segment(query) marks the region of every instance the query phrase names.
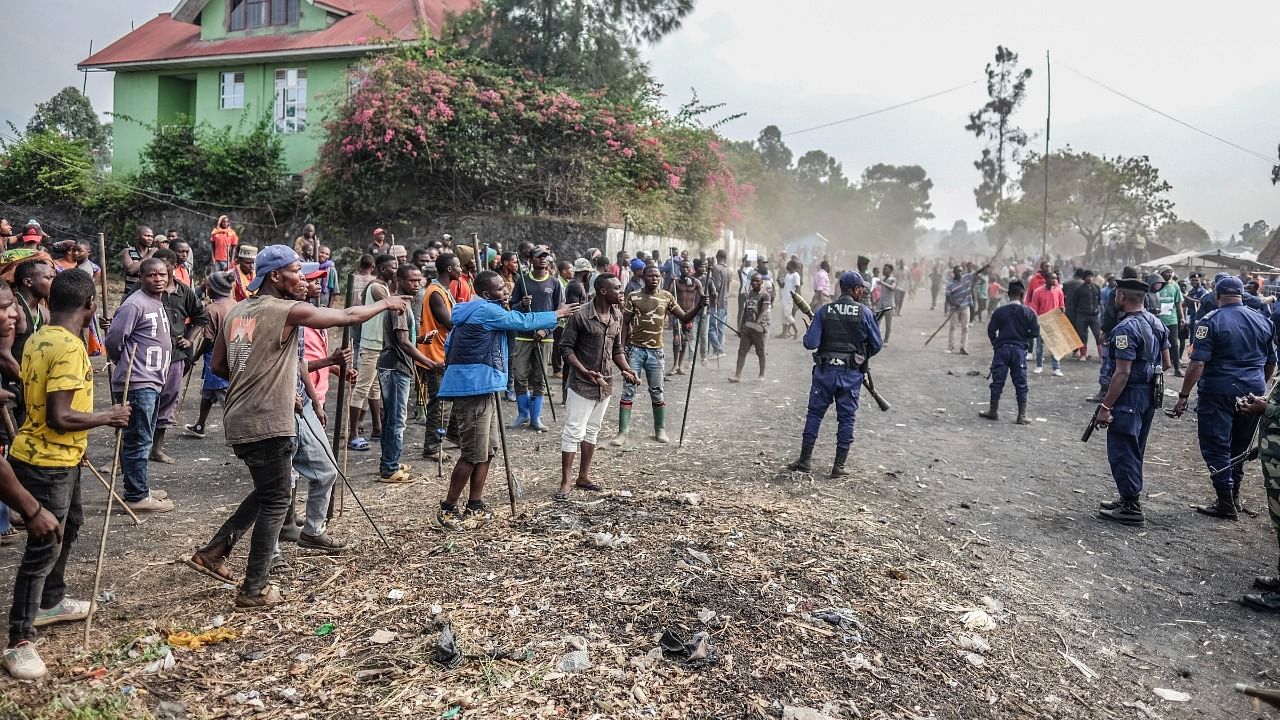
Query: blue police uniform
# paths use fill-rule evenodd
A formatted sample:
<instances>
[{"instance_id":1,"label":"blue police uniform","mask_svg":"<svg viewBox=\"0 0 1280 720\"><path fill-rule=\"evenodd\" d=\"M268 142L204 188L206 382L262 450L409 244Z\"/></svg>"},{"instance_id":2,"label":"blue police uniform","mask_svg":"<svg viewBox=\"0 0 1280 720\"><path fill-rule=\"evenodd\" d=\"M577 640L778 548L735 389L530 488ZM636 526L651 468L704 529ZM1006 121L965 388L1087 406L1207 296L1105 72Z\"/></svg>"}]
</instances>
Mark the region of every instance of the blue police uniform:
<instances>
[{"instance_id":1,"label":"blue police uniform","mask_svg":"<svg viewBox=\"0 0 1280 720\"><path fill-rule=\"evenodd\" d=\"M1014 301L997 309L991 316L987 330L988 337L993 347L994 353L990 371L991 378L990 391L992 414L1001 397L1007 376L1011 376L1020 413L1028 398L1028 388L1025 357L1031 343L1039 334L1038 318L1033 310L1020 302Z\"/></svg>"},{"instance_id":2,"label":"blue police uniform","mask_svg":"<svg viewBox=\"0 0 1280 720\"><path fill-rule=\"evenodd\" d=\"M1252 393L1260 395L1265 392L1265 367L1276 363L1275 332L1268 319L1242 304L1222 305L1203 316L1194 333L1191 360L1204 362L1204 369L1197 385L1198 434L1202 457L1210 469L1215 491L1237 495L1244 473L1243 463L1231 464L1232 457L1246 452L1251 442L1258 422L1257 416L1236 413L1235 398Z\"/></svg>"},{"instance_id":3,"label":"blue police uniform","mask_svg":"<svg viewBox=\"0 0 1280 720\"><path fill-rule=\"evenodd\" d=\"M1167 331L1157 333L1157 325L1163 331L1163 322L1143 310L1126 314L1115 326L1107 341L1113 371L1115 360L1131 361L1130 375L1122 393L1111 410L1112 420L1109 426L1107 439L1108 461L1121 499L1137 500L1143 487L1143 458L1156 406L1154 394L1156 377L1161 374L1162 349L1167 346Z\"/></svg>"},{"instance_id":4,"label":"blue police uniform","mask_svg":"<svg viewBox=\"0 0 1280 720\"><path fill-rule=\"evenodd\" d=\"M819 307L803 339L804 347L814 351L814 363L805 427L803 432L801 460L791 465L793 469L807 469L809 458L816 444L821 423L829 407L835 403L838 422L836 459L832 475L843 474L844 461L852 444L855 420L864 374L862 363L882 350L883 343L878 325L870 308L854 300L849 293L851 288L864 284L859 274L850 272L841 277L841 297Z\"/></svg>"}]
</instances>

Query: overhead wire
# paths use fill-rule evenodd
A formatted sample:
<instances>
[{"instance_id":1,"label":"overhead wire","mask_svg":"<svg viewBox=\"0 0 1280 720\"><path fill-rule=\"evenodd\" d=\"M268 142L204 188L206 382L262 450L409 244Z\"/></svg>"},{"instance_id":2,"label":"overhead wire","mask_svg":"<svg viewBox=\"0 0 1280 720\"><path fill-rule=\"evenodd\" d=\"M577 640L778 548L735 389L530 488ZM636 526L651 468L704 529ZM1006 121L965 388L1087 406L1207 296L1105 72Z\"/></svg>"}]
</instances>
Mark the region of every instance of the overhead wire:
<instances>
[{"instance_id":1,"label":"overhead wire","mask_svg":"<svg viewBox=\"0 0 1280 720\"><path fill-rule=\"evenodd\" d=\"M783 133L784 137L805 133L846 123L885 113L955 92L981 82L983 79L976 79L950 88L925 95L892 105L849 117L794 131Z\"/></svg>"},{"instance_id":2,"label":"overhead wire","mask_svg":"<svg viewBox=\"0 0 1280 720\"><path fill-rule=\"evenodd\" d=\"M1241 145L1190 123L1106 84L1064 63L1057 63L1069 71L1090 82L1136 105L1176 123L1184 127L1274 166L1277 162L1277 158L1268 156Z\"/></svg>"}]
</instances>

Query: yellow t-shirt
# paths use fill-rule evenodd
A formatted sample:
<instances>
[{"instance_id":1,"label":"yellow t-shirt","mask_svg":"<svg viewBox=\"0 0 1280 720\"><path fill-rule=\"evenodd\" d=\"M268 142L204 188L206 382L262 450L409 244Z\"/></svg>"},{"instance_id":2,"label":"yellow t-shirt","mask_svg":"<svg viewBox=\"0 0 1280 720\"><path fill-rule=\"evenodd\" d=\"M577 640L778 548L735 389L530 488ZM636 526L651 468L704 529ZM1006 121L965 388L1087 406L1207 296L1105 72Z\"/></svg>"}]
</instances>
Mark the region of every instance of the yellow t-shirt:
<instances>
[{"instance_id":1,"label":"yellow t-shirt","mask_svg":"<svg viewBox=\"0 0 1280 720\"><path fill-rule=\"evenodd\" d=\"M11 457L31 465L42 467L71 467L79 465L87 447L88 431L59 432L46 425L46 407L48 392L73 391L71 409L88 414L93 411L93 372L82 340L59 325L46 325L35 332L26 342L21 363L21 377L25 391L26 418L10 450Z\"/></svg>"}]
</instances>

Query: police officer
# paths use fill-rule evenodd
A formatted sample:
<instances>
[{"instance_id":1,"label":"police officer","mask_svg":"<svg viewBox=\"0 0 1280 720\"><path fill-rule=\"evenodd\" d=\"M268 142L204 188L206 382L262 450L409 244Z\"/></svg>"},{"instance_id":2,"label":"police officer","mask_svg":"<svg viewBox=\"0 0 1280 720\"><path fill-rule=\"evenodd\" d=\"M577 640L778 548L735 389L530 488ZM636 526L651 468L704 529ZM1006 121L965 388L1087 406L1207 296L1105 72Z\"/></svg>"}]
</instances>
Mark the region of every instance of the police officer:
<instances>
[{"instance_id":1,"label":"police officer","mask_svg":"<svg viewBox=\"0 0 1280 720\"><path fill-rule=\"evenodd\" d=\"M1111 375L1114 368L1114 359L1110 358L1109 343L1104 341L1100 353L1099 388L1096 394L1087 398L1087 402L1101 402L1104 398L1110 385ZM1118 291L1112 291L1109 302L1104 302L1100 324L1104 340L1109 338L1122 314L1118 298ZM1138 279L1138 274L1136 269L1126 266L1122 270L1120 279Z\"/></svg>"},{"instance_id":2,"label":"police officer","mask_svg":"<svg viewBox=\"0 0 1280 720\"><path fill-rule=\"evenodd\" d=\"M990 405L987 411L978 413L980 417L993 421L998 420L999 404L1007 374L1012 377L1018 408L1016 424L1025 425L1030 423L1026 417L1028 390L1025 355L1040 331L1037 317L1034 311L1022 304L1024 285L1020 280L1012 280L1007 291L1009 303L995 310L991 315L987 330L994 352L990 373Z\"/></svg>"},{"instance_id":3,"label":"police officer","mask_svg":"<svg viewBox=\"0 0 1280 720\"><path fill-rule=\"evenodd\" d=\"M839 278L840 295L837 299L818 308L814 318L803 339L804 348L815 350L808 409L799 459L787 467L793 471L809 472L814 448L823 418L832 402L836 404L838 424L836 454L831 473L832 478L848 476L845 465L853 437L855 420L866 361L882 349L882 339L872 310L862 303L868 291L863 276L857 272L846 272Z\"/></svg>"},{"instance_id":4,"label":"police officer","mask_svg":"<svg viewBox=\"0 0 1280 720\"><path fill-rule=\"evenodd\" d=\"M1204 315L1194 331L1191 359L1173 415L1180 416L1186 411L1191 388L1198 388L1198 434L1202 457L1208 466L1216 497L1214 502L1197 507L1197 511L1211 516L1235 520L1240 509L1239 492L1244 473L1243 455L1249 448L1258 422L1257 415L1240 413L1237 400L1250 394L1263 395L1275 368L1276 358L1273 328L1268 319L1243 305L1244 285L1237 277L1227 276L1215 282L1216 309Z\"/></svg>"},{"instance_id":5,"label":"police officer","mask_svg":"<svg viewBox=\"0 0 1280 720\"><path fill-rule=\"evenodd\" d=\"M1124 278L1117 282L1115 301L1123 314L1107 337L1107 357L1112 366L1107 392L1101 403L1096 419L1097 427L1108 429L1107 443L1108 459L1120 499L1100 503L1099 517L1127 525L1141 525L1145 522L1140 500L1143 483L1143 458L1151 425L1158 402L1158 378L1171 363L1168 356L1168 335L1161 322L1144 309L1144 302L1149 289L1149 284L1135 278Z\"/></svg>"}]
</instances>

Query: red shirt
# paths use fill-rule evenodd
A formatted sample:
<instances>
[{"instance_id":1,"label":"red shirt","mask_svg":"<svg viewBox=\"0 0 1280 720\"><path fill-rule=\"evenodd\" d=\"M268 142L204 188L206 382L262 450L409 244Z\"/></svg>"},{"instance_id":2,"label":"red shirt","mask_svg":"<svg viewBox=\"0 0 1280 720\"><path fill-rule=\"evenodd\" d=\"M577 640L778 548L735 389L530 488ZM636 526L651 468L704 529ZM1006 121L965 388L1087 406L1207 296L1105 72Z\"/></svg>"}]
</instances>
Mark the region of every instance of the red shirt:
<instances>
[{"instance_id":1,"label":"red shirt","mask_svg":"<svg viewBox=\"0 0 1280 720\"><path fill-rule=\"evenodd\" d=\"M230 257L229 252L231 247L238 245L238 237L234 229L228 228L224 229L220 228L215 228L211 233L210 240L212 247L212 259L221 262L228 262Z\"/></svg>"},{"instance_id":2,"label":"red shirt","mask_svg":"<svg viewBox=\"0 0 1280 720\"><path fill-rule=\"evenodd\" d=\"M1038 316L1051 311L1056 308L1065 308L1064 296L1060 286L1056 285L1051 288L1043 285L1032 297L1029 305Z\"/></svg>"},{"instance_id":3,"label":"red shirt","mask_svg":"<svg viewBox=\"0 0 1280 720\"><path fill-rule=\"evenodd\" d=\"M449 286L449 292L457 303L462 303L470 301L473 297L473 291L470 277L464 273L461 279L450 281Z\"/></svg>"}]
</instances>

